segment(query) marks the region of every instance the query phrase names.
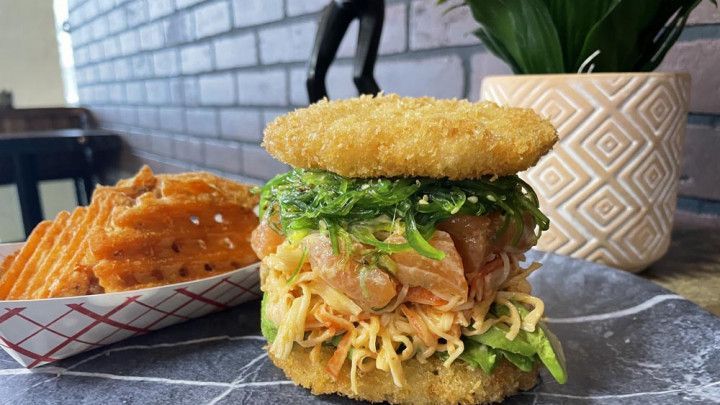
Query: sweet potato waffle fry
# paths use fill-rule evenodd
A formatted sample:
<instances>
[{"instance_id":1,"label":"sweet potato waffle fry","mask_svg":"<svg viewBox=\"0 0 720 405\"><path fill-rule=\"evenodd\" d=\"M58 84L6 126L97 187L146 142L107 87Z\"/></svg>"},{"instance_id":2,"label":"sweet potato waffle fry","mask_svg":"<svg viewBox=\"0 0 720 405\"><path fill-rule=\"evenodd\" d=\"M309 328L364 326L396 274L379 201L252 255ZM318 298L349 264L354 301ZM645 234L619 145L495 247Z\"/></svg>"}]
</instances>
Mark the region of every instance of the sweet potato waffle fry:
<instances>
[{"instance_id":1,"label":"sweet potato waffle fry","mask_svg":"<svg viewBox=\"0 0 720 405\"><path fill-rule=\"evenodd\" d=\"M89 207L79 207L71 213L61 212L53 221L45 221L38 225L20 251L4 260L0 267L0 299L34 299L71 296L123 291L187 281L213 276L256 262L257 258L250 247L249 238L258 221L252 210L258 201L248 187L207 173L187 173L172 175L154 175L148 167L143 167L134 178L119 181L115 187L97 187Z\"/></svg>"}]
</instances>

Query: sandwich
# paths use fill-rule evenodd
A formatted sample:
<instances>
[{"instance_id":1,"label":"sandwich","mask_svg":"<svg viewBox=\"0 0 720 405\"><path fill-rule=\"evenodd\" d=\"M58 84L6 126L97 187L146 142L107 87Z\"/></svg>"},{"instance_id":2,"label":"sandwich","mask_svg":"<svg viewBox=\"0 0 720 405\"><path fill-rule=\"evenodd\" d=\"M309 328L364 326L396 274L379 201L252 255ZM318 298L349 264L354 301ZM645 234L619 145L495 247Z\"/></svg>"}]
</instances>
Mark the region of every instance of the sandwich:
<instances>
[{"instance_id":1,"label":"sandwich","mask_svg":"<svg viewBox=\"0 0 720 405\"><path fill-rule=\"evenodd\" d=\"M259 225L252 234L251 245L261 260L261 329L268 342L268 357L293 381L317 394L335 393L372 402L411 403L490 403L535 386L541 366L562 384L566 379L563 352L555 336L543 325L544 301L533 295L527 277L541 265L525 262L524 254L550 226L533 191L516 173L533 165L556 143L557 135L551 124L530 110L498 106L494 103L378 95L335 101L325 100L277 118L265 129L263 145L270 154L294 168L270 180L260 189Z\"/></svg>"}]
</instances>

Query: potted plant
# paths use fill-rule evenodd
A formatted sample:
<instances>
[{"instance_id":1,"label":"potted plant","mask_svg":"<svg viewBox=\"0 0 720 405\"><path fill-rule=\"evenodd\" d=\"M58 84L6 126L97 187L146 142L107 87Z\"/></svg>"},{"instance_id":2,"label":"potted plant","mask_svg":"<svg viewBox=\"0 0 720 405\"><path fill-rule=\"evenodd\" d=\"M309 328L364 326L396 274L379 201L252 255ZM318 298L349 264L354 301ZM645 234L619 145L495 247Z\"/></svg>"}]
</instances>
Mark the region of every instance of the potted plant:
<instances>
[{"instance_id":1,"label":"potted plant","mask_svg":"<svg viewBox=\"0 0 720 405\"><path fill-rule=\"evenodd\" d=\"M468 6L480 27L475 33L490 51L508 63L517 75L488 77L483 80L481 98L508 105L528 107L549 118L558 130L560 140L552 152L524 175L537 189L545 212L550 214L552 225L538 243L540 249L604 263L630 271L639 271L660 258L668 249L676 200L689 96L690 79L688 73L652 73L678 38L690 12L701 0L464 0L453 7Z\"/></svg>"}]
</instances>

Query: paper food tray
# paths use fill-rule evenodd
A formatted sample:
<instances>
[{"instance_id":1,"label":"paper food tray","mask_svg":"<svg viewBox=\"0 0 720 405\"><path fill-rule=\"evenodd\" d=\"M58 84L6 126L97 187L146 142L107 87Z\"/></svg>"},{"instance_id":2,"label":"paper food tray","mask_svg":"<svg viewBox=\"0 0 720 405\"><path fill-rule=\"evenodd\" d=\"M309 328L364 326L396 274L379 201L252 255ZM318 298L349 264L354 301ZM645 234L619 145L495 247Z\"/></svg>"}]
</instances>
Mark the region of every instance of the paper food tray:
<instances>
[{"instance_id":1,"label":"paper food tray","mask_svg":"<svg viewBox=\"0 0 720 405\"><path fill-rule=\"evenodd\" d=\"M137 335L142 334L237 305L260 297L258 263L227 273L204 279L158 287L126 292L63 298L0 301L0 346L24 367L31 368L56 361ZM11 244L0 244L0 261L21 247L21 243Z\"/></svg>"}]
</instances>

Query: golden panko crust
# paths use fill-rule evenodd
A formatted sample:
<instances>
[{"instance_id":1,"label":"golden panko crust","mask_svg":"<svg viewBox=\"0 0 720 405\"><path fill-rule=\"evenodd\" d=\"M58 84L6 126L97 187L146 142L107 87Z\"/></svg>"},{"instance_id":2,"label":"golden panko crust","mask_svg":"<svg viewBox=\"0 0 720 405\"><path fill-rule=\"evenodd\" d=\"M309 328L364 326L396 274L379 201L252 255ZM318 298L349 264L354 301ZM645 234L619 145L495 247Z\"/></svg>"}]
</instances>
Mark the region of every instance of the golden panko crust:
<instances>
[{"instance_id":1,"label":"golden panko crust","mask_svg":"<svg viewBox=\"0 0 720 405\"><path fill-rule=\"evenodd\" d=\"M333 101L324 100L275 119L265 129L263 145L268 152L283 162L299 168L328 170L346 177L423 177L459 179L477 178L484 175L510 175L531 167L553 146L557 139L556 130L550 123L529 109L502 107L490 102L473 103L466 100L403 97L392 94Z\"/></svg>"},{"instance_id":2,"label":"golden panko crust","mask_svg":"<svg viewBox=\"0 0 720 405\"><path fill-rule=\"evenodd\" d=\"M385 402L404 404L480 404L497 402L522 390L529 390L536 384L538 373L537 368L531 372L523 372L503 360L489 377L480 369L473 369L460 360L448 368L444 367L440 359L433 357L424 365L413 359L402 363L407 383L403 388L396 387L389 373L375 369L367 373L358 371L358 394L354 394L350 387L349 362L344 363L338 381L333 381L324 368L332 353L333 348L323 347L317 362L310 360L310 350L295 346L287 359L281 360L269 354L273 363L284 371L287 376L297 384L309 389L316 395L337 393L351 398L375 402Z\"/></svg>"}]
</instances>

